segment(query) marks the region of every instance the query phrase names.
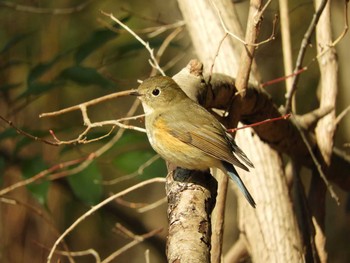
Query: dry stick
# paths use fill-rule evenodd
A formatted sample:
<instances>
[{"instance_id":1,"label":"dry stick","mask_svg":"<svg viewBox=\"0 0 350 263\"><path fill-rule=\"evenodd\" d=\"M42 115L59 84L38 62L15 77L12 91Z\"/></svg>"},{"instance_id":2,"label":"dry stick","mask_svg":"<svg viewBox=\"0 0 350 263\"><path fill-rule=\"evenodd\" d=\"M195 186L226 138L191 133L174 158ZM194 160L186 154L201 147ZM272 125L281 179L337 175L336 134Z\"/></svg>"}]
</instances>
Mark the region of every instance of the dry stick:
<instances>
[{"instance_id":1,"label":"dry stick","mask_svg":"<svg viewBox=\"0 0 350 263\"><path fill-rule=\"evenodd\" d=\"M166 25L162 27L158 27L158 29L148 34L147 35L148 38L152 38L155 37L164 32L167 30L175 28L175 29L179 28L183 28L185 26L185 22L183 21L179 21L172 24Z\"/></svg>"},{"instance_id":2,"label":"dry stick","mask_svg":"<svg viewBox=\"0 0 350 263\"><path fill-rule=\"evenodd\" d=\"M78 225L89 216L99 209L115 199L116 198L123 196L137 189L153 183L163 183L165 182L165 178L153 178L128 188L118 193L113 195L94 206L89 210L82 215L69 227L68 227L56 241L51 249L51 250L48 256L47 261L48 263L52 261L51 260L56 248L63 239Z\"/></svg>"},{"instance_id":3,"label":"dry stick","mask_svg":"<svg viewBox=\"0 0 350 263\"><path fill-rule=\"evenodd\" d=\"M150 263L150 251L151 250L147 249L145 251L145 261L146 263Z\"/></svg>"},{"instance_id":4,"label":"dry stick","mask_svg":"<svg viewBox=\"0 0 350 263\"><path fill-rule=\"evenodd\" d=\"M158 50L156 55L155 58L158 63L160 63L160 60L165 51L171 42L183 29L182 27L177 27L172 33L167 36ZM152 72L151 70L150 76L154 76L156 74L157 68L153 67L152 68Z\"/></svg>"},{"instance_id":5,"label":"dry stick","mask_svg":"<svg viewBox=\"0 0 350 263\"><path fill-rule=\"evenodd\" d=\"M128 208L135 209L139 208L144 207L149 204L141 202L133 202L125 200L121 198L116 198L115 200L115 204L116 203L120 205Z\"/></svg>"},{"instance_id":6,"label":"dry stick","mask_svg":"<svg viewBox=\"0 0 350 263\"><path fill-rule=\"evenodd\" d=\"M129 180L137 176L142 174L144 170L145 169L155 162L157 160L160 158L160 155L156 154L146 161L146 162L139 166L139 168L135 171L131 173L115 179L107 181L102 181L102 184L105 185L111 185L127 180Z\"/></svg>"},{"instance_id":7,"label":"dry stick","mask_svg":"<svg viewBox=\"0 0 350 263\"><path fill-rule=\"evenodd\" d=\"M242 92L244 93L240 93L243 98L245 95L244 89L245 90L248 82L252 63L256 47L251 45L247 45L241 54L240 61L241 62L238 70L235 85L238 92ZM261 12L263 7L261 0L251 0L250 7L248 17L248 22L246 31L246 35L245 39L246 43L255 43L257 39L260 28L262 14ZM268 0L266 4L271 3Z\"/></svg>"},{"instance_id":8,"label":"dry stick","mask_svg":"<svg viewBox=\"0 0 350 263\"><path fill-rule=\"evenodd\" d=\"M337 75L338 69L338 63L335 48L331 48L327 45L332 42L331 8L330 1L328 1L316 28L316 40L317 50L320 54L324 51L324 47L328 47L331 52L324 53L324 56L318 59L318 64L320 72L320 81L319 86L320 90L319 101L319 105L320 109L328 107L333 109L327 115L318 122L315 130L316 140L321 158L326 165L324 167L329 166L331 161L331 157L333 153L334 139L334 135L336 130L335 119L335 113L336 99L338 91ZM327 262L326 242L325 229L326 205L326 200L327 188L314 170L312 174L311 185L308 195L308 199L310 204L312 215L312 222L315 229L315 235L314 242L319 260L323 263ZM315 0L315 5L317 5L323 0Z\"/></svg>"},{"instance_id":9,"label":"dry stick","mask_svg":"<svg viewBox=\"0 0 350 263\"><path fill-rule=\"evenodd\" d=\"M102 14L108 17L117 23L132 35L136 39L147 49L149 53L151 58L149 61L149 62L153 68L154 67L164 76L166 75L159 65L154 55L154 49L151 48L148 42L146 42L133 31L127 26L114 16L113 14L104 12L105 11L101 11Z\"/></svg>"},{"instance_id":10,"label":"dry stick","mask_svg":"<svg viewBox=\"0 0 350 263\"><path fill-rule=\"evenodd\" d=\"M212 76L215 63L217 56L218 58L219 52L223 43L225 39L228 35L228 33L226 32L223 37L220 41L216 52L212 63L211 65L208 79L207 84L210 85L211 80Z\"/></svg>"},{"instance_id":11,"label":"dry stick","mask_svg":"<svg viewBox=\"0 0 350 263\"><path fill-rule=\"evenodd\" d=\"M254 45L256 41L260 25L261 17L262 14L260 9L262 5L261 1L252 1L250 7L248 18L248 22L245 40L245 49L243 51L240 59L241 63L239 67L235 84L239 93L246 89L250 73L251 65L253 61L254 52L256 47ZM217 209L215 217L213 217L213 226L214 232L212 236L212 245L213 247L211 257L212 262L221 262L223 233L223 224L226 199L226 195L228 180L226 176L220 178L218 188L219 190L217 198ZM217 11L220 21L226 33L235 38L241 40L237 36L229 32L226 27L219 10L212 0L211 3ZM266 3L269 4L270 0ZM258 20L255 20L256 16ZM246 45L247 42L250 45Z\"/></svg>"},{"instance_id":12,"label":"dry stick","mask_svg":"<svg viewBox=\"0 0 350 263\"><path fill-rule=\"evenodd\" d=\"M85 161L90 159L91 157L91 153L89 156L82 158L61 163L53 166L48 169L44 170L37 174L29 178L13 184L1 190L0 191L0 196L4 195L16 189L24 186L34 182L60 169L68 167Z\"/></svg>"},{"instance_id":13,"label":"dry stick","mask_svg":"<svg viewBox=\"0 0 350 263\"><path fill-rule=\"evenodd\" d=\"M304 67L299 70L289 75L281 77L268 81L264 82L266 83L261 84L261 87L265 87L270 85L278 83L292 77L305 71L309 68L305 67Z\"/></svg>"},{"instance_id":14,"label":"dry stick","mask_svg":"<svg viewBox=\"0 0 350 263\"><path fill-rule=\"evenodd\" d=\"M219 188L217 199L217 204L215 208L217 211L212 218L212 228L213 233L211 243L212 247L211 256L213 262L219 262L219 258L221 257L222 251L223 230L224 222L224 217L226 201L226 197L228 184L228 179L225 175L224 177L218 178L218 190ZM210 85L211 80L216 59L218 56L222 45L225 39L229 33L224 23L221 15L219 10L212 0L211 3L217 11L219 18L225 31L225 33L219 44L214 57L213 61L211 65L209 76L207 83ZM237 37L236 36L231 33L233 37Z\"/></svg>"},{"instance_id":15,"label":"dry stick","mask_svg":"<svg viewBox=\"0 0 350 263\"><path fill-rule=\"evenodd\" d=\"M129 249L140 243L149 238L161 232L162 230L162 228L153 230L145 234L141 235L136 235L132 233L128 230L123 227L124 228L123 232L134 239L134 240L116 251L110 255L100 263L106 263L110 262L118 256L120 255ZM120 229L122 226L119 224L118 224Z\"/></svg>"},{"instance_id":16,"label":"dry stick","mask_svg":"<svg viewBox=\"0 0 350 263\"><path fill-rule=\"evenodd\" d=\"M37 215L40 218L48 225L58 238L60 234L58 230L51 220L49 218L45 217L43 211L29 204L13 198L5 197L0 197L0 202L10 205L17 205L21 206ZM66 249L65 253L66 253L69 260L69 262L74 263L74 261L71 256L72 256L71 253L68 248L67 244L63 241L64 250L65 249ZM44 247L42 244L38 243L36 244L40 246Z\"/></svg>"},{"instance_id":17,"label":"dry stick","mask_svg":"<svg viewBox=\"0 0 350 263\"><path fill-rule=\"evenodd\" d=\"M104 101L128 95L131 95L129 94L135 90L125 90L127 91L123 91L110 94L91 100L80 104L57 111L39 114L39 118L55 116L63 114L69 112L73 111L78 110L83 106L88 107L92 105L94 105Z\"/></svg>"},{"instance_id":18,"label":"dry stick","mask_svg":"<svg viewBox=\"0 0 350 263\"><path fill-rule=\"evenodd\" d=\"M76 110L80 110L82 114L84 125L88 127L75 139L64 141L58 139L54 132L50 130L51 134L55 140L57 145L66 144L78 143L83 144L90 143L101 139L106 137L110 135L114 129L115 126L125 129L130 129L135 130L141 132L145 132L145 128L142 128L121 123L123 121L140 118L143 115L133 116L134 117L121 118L117 120L112 120L92 123L89 118L87 112L87 107L99 103L103 101L122 96L129 95L134 90L128 90L111 94L95 99L67 108L58 111L40 114L39 117L50 117L55 116ZM92 128L105 126L106 125L111 125L113 126L110 131L106 134L100 137L89 140L86 139L86 136Z\"/></svg>"},{"instance_id":19,"label":"dry stick","mask_svg":"<svg viewBox=\"0 0 350 263\"><path fill-rule=\"evenodd\" d=\"M332 43L328 45L328 47L318 54L305 66L293 73L289 75L285 76L269 81L265 82L260 86L263 87L278 83L288 78L293 77L307 70L310 66L313 63L327 52L331 49L329 48L335 47L345 36L349 28L348 21L348 12L347 14L349 0L345 0L344 13L345 22L343 31L342 32Z\"/></svg>"},{"instance_id":20,"label":"dry stick","mask_svg":"<svg viewBox=\"0 0 350 263\"><path fill-rule=\"evenodd\" d=\"M330 192L331 196L336 202L339 206L339 203L340 205L339 198L335 192L334 193L333 187L328 180L322 170L322 168L315 155L313 152L312 148L305 135L302 129L299 125L294 115L291 115L294 124L297 128L301 136L303 141L305 144L314 163L322 179L327 187L328 191Z\"/></svg>"},{"instance_id":21,"label":"dry stick","mask_svg":"<svg viewBox=\"0 0 350 263\"><path fill-rule=\"evenodd\" d=\"M345 36L349 28L348 19L348 6L349 0L345 0L344 13L345 21L344 28L342 32L338 37L336 40L335 40L330 44L329 44L328 48L326 48L316 56L315 60L322 56L322 55L330 50L330 48L335 47Z\"/></svg>"},{"instance_id":22,"label":"dry stick","mask_svg":"<svg viewBox=\"0 0 350 263\"><path fill-rule=\"evenodd\" d=\"M263 44L270 42L270 41L275 39L276 20L276 16L273 25L273 29L271 34L270 37L258 43L252 42L248 42L246 41L229 31L223 19L220 11L216 4L215 5L214 1L210 0L211 5L212 4L216 11L218 15L221 25L225 32L225 33L229 35L240 42L246 46L250 46L257 47ZM263 12L267 7L270 4L271 0L269 0L262 9L259 15L260 16L261 16Z\"/></svg>"},{"instance_id":23,"label":"dry stick","mask_svg":"<svg viewBox=\"0 0 350 263\"><path fill-rule=\"evenodd\" d=\"M78 5L74 7L66 8L46 8L34 7L23 5L18 4L8 1L0 1L0 5L13 9L16 11L28 12L31 13L42 14L63 15L68 15L74 13L79 12L86 8L89 4L90 4L95 0L90 0L86 1L83 1L83 3Z\"/></svg>"},{"instance_id":24,"label":"dry stick","mask_svg":"<svg viewBox=\"0 0 350 263\"><path fill-rule=\"evenodd\" d=\"M167 203L167 197L163 197L165 198L160 199L157 201L143 207L137 209L136 211L139 213L144 213L156 208L163 204Z\"/></svg>"},{"instance_id":25,"label":"dry stick","mask_svg":"<svg viewBox=\"0 0 350 263\"><path fill-rule=\"evenodd\" d=\"M232 133L237 131L238 130L239 130L251 127L258 126L263 124L280 120L284 120L288 119L291 115L292 114L287 114L282 116L274 118L271 118L258 122L248 125L244 125L244 126L231 129L227 129L226 131Z\"/></svg>"},{"instance_id":26,"label":"dry stick","mask_svg":"<svg viewBox=\"0 0 350 263\"><path fill-rule=\"evenodd\" d=\"M247 45L246 41L229 31L224 21L223 20L222 15L219 9L213 0L210 0L210 2L215 9L219 18L221 25L225 32L240 42L245 45Z\"/></svg>"},{"instance_id":27,"label":"dry stick","mask_svg":"<svg viewBox=\"0 0 350 263\"><path fill-rule=\"evenodd\" d=\"M182 59L186 56L186 52L181 52L170 60L162 67L164 71L166 71L171 68Z\"/></svg>"},{"instance_id":28,"label":"dry stick","mask_svg":"<svg viewBox=\"0 0 350 263\"><path fill-rule=\"evenodd\" d=\"M337 117L335 121L335 125L338 125L340 122L345 116L349 111L350 113L350 105L342 111Z\"/></svg>"},{"instance_id":29,"label":"dry stick","mask_svg":"<svg viewBox=\"0 0 350 263\"><path fill-rule=\"evenodd\" d=\"M245 260L249 255L247 248L246 242L244 239L243 235L240 235L238 239L235 243L230 249L224 257L224 262L244 262L244 258Z\"/></svg>"},{"instance_id":30,"label":"dry stick","mask_svg":"<svg viewBox=\"0 0 350 263\"><path fill-rule=\"evenodd\" d=\"M159 15L157 18L155 18L151 16L146 16L146 15L135 12L134 11L123 6L119 8L121 9L120 10L128 13L134 17L139 18L146 21L152 22L156 24L167 25L168 23L164 21L159 19Z\"/></svg>"},{"instance_id":31,"label":"dry stick","mask_svg":"<svg viewBox=\"0 0 350 263\"><path fill-rule=\"evenodd\" d=\"M65 251L57 250L56 250L55 254L66 256L76 257L80 257L84 256L91 255L95 258L95 262L97 263L101 263L100 254L99 256L98 252L93 249L86 249L88 250L76 251L70 251L69 253ZM72 262L74 263L74 261Z\"/></svg>"},{"instance_id":32,"label":"dry stick","mask_svg":"<svg viewBox=\"0 0 350 263\"><path fill-rule=\"evenodd\" d=\"M120 129L114 137L107 143L99 149L93 153L92 153L88 156L84 162L83 162L78 166L68 171L61 172L53 174L50 175L49 179L52 180L66 176L68 176L79 172L86 168L94 159L100 156L109 149L121 138L124 133L125 129ZM134 104L132 106L127 114L127 116L134 114L138 107L140 103L139 100L135 100Z\"/></svg>"},{"instance_id":33,"label":"dry stick","mask_svg":"<svg viewBox=\"0 0 350 263\"><path fill-rule=\"evenodd\" d=\"M100 156L108 150L121 138L125 131L125 129L119 129L117 133L111 140L96 151L90 154L91 158L89 158L81 164L78 166L70 170L63 173L52 174L51 176L54 178L59 178L59 177L71 175L79 172L86 168L94 159ZM134 104L132 106L129 111L128 110L127 116L133 115L136 111L138 107L140 104L139 100L135 100Z\"/></svg>"},{"instance_id":34,"label":"dry stick","mask_svg":"<svg viewBox=\"0 0 350 263\"><path fill-rule=\"evenodd\" d=\"M143 34L148 33L147 36L148 38L152 38L168 30L174 29L185 26L185 22L183 21L179 21L169 24L165 24L160 26L156 26L139 29L133 29L134 32L139 34ZM97 22L98 22L107 28L114 32L119 33L123 33L128 32L124 29L121 29L113 27L112 25L103 20L99 18L97 18Z\"/></svg>"},{"instance_id":35,"label":"dry stick","mask_svg":"<svg viewBox=\"0 0 350 263\"><path fill-rule=\"evenodd\" d=\"M285 75L291 75L293 71L293 64L292 53L291 40L290 27L289 18L288 1L284 0L279 0L280 12L280 17L284 19L280 19L281 29L282 49L283 53L284 71ZM291 89L292 85L292 81L290 78L286 78L285 81L286 86L286 90L287 92ZM293 100L292 105L293 103L293 108L295 108L295 100Z\"/></svg>"},{"instance_id":36,"label":"dry stick","mask_svg":"<svg viewBox=\"0 0 350 263\"><path fill-rule=\"evenodd\" d=\"M317 24L322 13L326 5L327 1L328 0L323 0L315 14L314 13L313 18L306 33L305 33L304 37L302 41L295 68L294 70L295 72L301 69L301 67L306 51L307 47L314 32ZM292 97L293 97L295 92L296 92L297 87L297 83L299 79L299 75L298 74L293 77L292 87L286 94L286 100L284 112L290 112L291 110Z\"/></svg>"},{"instance_id":37,"label":"dry stick","mask_svg":"<svg viewBox=\"0 0 350 263\"><path fill-rule=\"evenodd\" d=\"M57 146L59 145L55 142L50 141L45 139L34 136L30 134L15 126L12 121L10 121L6 119L2 116L0 114L0 119L7 123L9 125L17 131L17 133L21 134L29 138L34 140L35 141L40 141L53 146Z\"/></svg>"}]
</instances>

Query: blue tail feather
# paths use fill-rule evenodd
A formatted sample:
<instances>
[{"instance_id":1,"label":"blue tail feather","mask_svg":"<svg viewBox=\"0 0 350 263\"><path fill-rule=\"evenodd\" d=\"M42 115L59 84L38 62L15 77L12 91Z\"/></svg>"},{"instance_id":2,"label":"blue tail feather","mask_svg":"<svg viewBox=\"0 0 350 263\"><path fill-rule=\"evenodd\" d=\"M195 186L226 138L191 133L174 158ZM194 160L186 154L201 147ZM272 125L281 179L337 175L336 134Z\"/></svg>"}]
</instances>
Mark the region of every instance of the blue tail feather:
<instances>
[{"instance_id":1,"label":"blue tail feather","mask_svg":"<svg viewBox=\"0 0 350 263\"><path fill-rule=\"evenodd\" d=\"M228 174L236 183L243 194L252 207L256 208L256 203L241 179L238 174L238 173L232 164L228 163L229 162L222 161L222 163Z\"/></svg>"}]
</instances>

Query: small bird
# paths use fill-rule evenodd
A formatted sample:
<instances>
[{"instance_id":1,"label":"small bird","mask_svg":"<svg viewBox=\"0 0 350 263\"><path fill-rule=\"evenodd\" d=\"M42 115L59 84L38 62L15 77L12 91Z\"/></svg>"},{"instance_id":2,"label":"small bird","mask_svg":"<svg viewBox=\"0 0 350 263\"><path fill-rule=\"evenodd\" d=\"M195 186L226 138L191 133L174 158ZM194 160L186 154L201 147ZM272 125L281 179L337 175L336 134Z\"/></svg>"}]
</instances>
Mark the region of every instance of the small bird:
<instances>
[{"instance_id":1,"label":"small bird","mask_svg":"<svg viewBox=\"0 0 350 263\"><path fill-rule=\"evenodd\" d=\"M204 108L189 98L172 78L163 76L156 76L144 80L137 90L131 93L131 95L137 95L141 101L145 114L145 124L147 135L151 145L156 152L166 160L182 168L193 170L206 170L212 167L218 168L229 175L236 183L252 207L256 206L254 200L236 171L234 165L248 171L247 166L254 167L252 163L240 148L236 144L232 136L228 133L223 125L209 112Z\"/></svg>"}]
</instances>

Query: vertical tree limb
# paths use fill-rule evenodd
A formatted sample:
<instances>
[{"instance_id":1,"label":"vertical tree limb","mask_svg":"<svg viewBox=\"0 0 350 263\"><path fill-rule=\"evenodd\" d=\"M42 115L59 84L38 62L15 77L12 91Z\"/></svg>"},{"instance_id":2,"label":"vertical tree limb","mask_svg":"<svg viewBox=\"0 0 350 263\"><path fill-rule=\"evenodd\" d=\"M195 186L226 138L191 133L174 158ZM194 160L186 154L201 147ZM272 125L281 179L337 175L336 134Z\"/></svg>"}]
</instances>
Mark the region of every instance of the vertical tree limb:
<instances>
[{"instance_id":1,"label":"vertical tree limb","mask_svg":"<svg viewBox=\"0 0 350 263\"><path fill-rule=\"evenodd\" d=\"M288 192L281 167L281 162L276 152L259 140L248 144L247 141L252 140L252 134L248 131L241 131L237 133L238 145L245 151L256 167L249 174L238 171L257 202L257 210L247 207L246 201L239 192L237 196L240 207L239 212L240 228L247 241L249 254L258 262L262 262L261 258L275 258L280 262L295 262L302 261L304 254L302 250L302 243L294 212L289 199ZM220 19L206 2L197 0L192 1L178 0L179 5L198 56L206 67L210 67L220 41L225 34L220 24ZM232 76L236 76L239 62L238 58L241 48L237 50L233 44L233 38L228 41L224 41L215 62L215 71ZM226 25L239 21L237 17L233 18L234 12L231 0L215 1L223 18L230 16L231 20L225 20ZM240 115L239 109L230 112L227 124ZM277 225L279 232L275 239L270 239L271 233L275 232ZM260 249L260 245L263 240L266 249ZM238 33L233 31L234 34L242 35L242 32ZM212 216L217 216L215 209ZM272 225L271 220L276 220ZM285 237L281 243L281 237ZM266 241L270 242L268 247ZM221 7L226 4L226 8Z\"/></svg>"},{"instance_id":2,"label":"vertical tree limb","mask_svg":"<svg viewBox=\"0 0 350 263\"><path fill-rule=\"evenodd\" d=\"M334 47L329 46L332 42L332 35L330 11L330 1L328 1L319 20L316 30L316 42L318 54L324 51L324 49L328 49L318 60L320 71L320 80L319 84L320 92L320 109L330 107L334 109L318 122L316 128L316 140L325 163L329 167L331 158L333 146L333 138L336 128L336 120L335 111L336 99L338 88L338 64L336 52ZM325 247L326 243L325 232L325 206L326 188L319 175L314 173L312 179L312 187L309 194L313 217L313 222L316 232L315 243L321 263L327 262L327 253ZM315 0L315 6L319 6L322 2L319 0Z\"/></svg>"},{"instance_id":3,"label":"vertical tree limb","mask_svg":"<svg viewBox=\"0 0 350 263\"><path fill-rule=\"evenodd\" d=\"M283 52L284 72L286 76L291 75L293 71L292 45L290 34L289 11L288 5L288 1L286 0L279 0L280 15L281 19L280 18L281 30L282 50ZM292 85L292 79L290 78L286 78L285 83L287 92L291 91ZM294 111L295 107L295 97L293 97L292 100L292 108Z\"/></svg>"},{"instance_id":4,"label":"vertical tree limb","mask_svg":"<svg viewBox=\"0 0 350 263\"><path fill-rule=\"evenodd\" d=\"M327 2L316 29L317 49L319 54L325 49L329 49L322 56L318 58L321 78L319 83L320 91L320 108L333 107L332 111L318 122L316 129L316 139L323 157L327 164L329 165L333 147L333 138L336 127L335 117L335 107L338 88L338 64L336 51L334 47L329 46L332 42L332 35L330 11L330 2ZM320 0L315 0L316 7L320 4Z\"/></svg>"},{"instance_id":5,"label":"vertical tree limb","mask_svg":"<svg viewBox=\"0 0 350 263\"><path fill-rule=\"evenodd\" d=\"M242 50L241 42L231 38L227 38L221 43L222 38L227 34L221 24L220 17L224 20L228 30L235 32L239 36L243 36L238 17L231 1L227 0L215 1L215 6L209 1L196 0L192 1L180 0L178 2L189 33L198 56L205 66L209 69L215 60L215 64L213 70L219 72L226 73L230 75L236 75L239 64L239 54L236 50ZM213 232L211 244L214 252L211 259L212 263L220 262L220 254L216 252L222 252L222 238L224 219L224 209L221 209L225 203L226 193L225 188L218 191L218 199L221 203L216 206L213 213ZM218 176L219 185L227 184L227 179L222 176ZM217 54L218 46L222 47ZM234 49L231 48L233 45Z\"/></svg>"},{"instance_id":6,"label":"vertical tree limb","mask_svg":"<svg viewBox=\"0 0 350 263\"><path fill-rule=\"evenodd\" d=\"M302 65L306 51L315 30L316 26L323 11L326 5L327 1L328 0L322 0L317 8L316 12L314 14L311 22L307 30L301 43L301 44L295 67L294 72L296 72L302 68ZM291 89L286 93L286 98L285 111L288 112L291 110L292 99L296 91L297 87L297 83L299 79L299 74L295 74L297 75L293 76L292 85Z\"/></svg>"}]
</instances>

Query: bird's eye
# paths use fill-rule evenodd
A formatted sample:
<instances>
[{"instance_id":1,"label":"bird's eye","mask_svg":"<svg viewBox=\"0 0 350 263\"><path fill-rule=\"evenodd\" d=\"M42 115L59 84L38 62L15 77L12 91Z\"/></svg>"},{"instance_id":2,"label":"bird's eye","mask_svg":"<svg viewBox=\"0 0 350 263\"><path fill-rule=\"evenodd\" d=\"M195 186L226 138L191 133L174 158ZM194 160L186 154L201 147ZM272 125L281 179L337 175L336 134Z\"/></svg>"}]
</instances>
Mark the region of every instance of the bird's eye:
<instances>
[{"instance_id":1,"label":"bird's eye","mask_svg":"<svg viewBox=\"0 0 350 263\"><path fill-rule=\"evenodd\" d=\"M160 89L156 88L152 90L152 95L156 97L157 96L161 93Z\"/></svg>"}]
</instances>

